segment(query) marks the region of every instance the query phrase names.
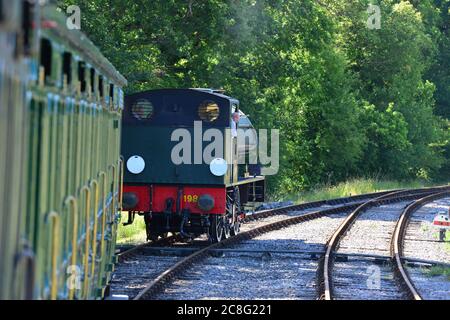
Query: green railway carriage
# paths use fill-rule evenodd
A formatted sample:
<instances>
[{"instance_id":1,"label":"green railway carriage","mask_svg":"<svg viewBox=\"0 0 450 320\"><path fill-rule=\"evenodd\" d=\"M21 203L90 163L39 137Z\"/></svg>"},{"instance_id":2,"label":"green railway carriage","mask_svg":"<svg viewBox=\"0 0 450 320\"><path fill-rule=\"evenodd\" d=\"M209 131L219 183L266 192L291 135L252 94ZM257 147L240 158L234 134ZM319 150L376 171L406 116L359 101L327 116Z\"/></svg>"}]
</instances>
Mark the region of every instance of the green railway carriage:
<instances>
[{"instance_id":1,"label":"green railway carriage","mask_svg":"<svg viewBox=\"0 0 450 320\"><path fill-rule=\"evenodd\" d=\"M22 5L20 1L0 1L0 260L0 298L8 299L23 296L30 297L31 293L26 291L24 286L16 286L21 274L25 274L27 269L31 271L31 265L32 254L20 239L19 234L24 231L22 222L24 218L25 204L22 197L26 194L24 184L26 164L26 132L27 110L26 106L27 56L31 48L25 41L25 34L21 25Z\"/></svg>"},{"instance_id":2,"label":"green railway carriage","mask_svg":"<svg viewBox=\"0 0 450 320\"><path fill-rule=\"evenodd\" d=\"M27 35L26 43L31 49L24 48L22 57L17 55L23 45L17 42L14 57L9 57L2 48L0 56L2 62L13 58L15 68L25 68L24 72L9 72L22 80L6 87L2 86L9 74L1 70L2 88L1 131L9 131L6 144L2 132L0 150L0 188L9 192L0 192L3 209L1 213L2 224L1 237L2 256L0 277L1 287L0 298L13 299L27 298L36 299L91 299L104 297L113 269L116 231L121 209L122 162L120 155L121 114L123 107L123 91L126 81L80 31L67 29L65 16L49 5L35 5L33 1L1 1L3 8L17 7L18 23L12 30L18 40ZM8 29L2 28L0 37L7 38ZM3 104L4 99L9 99L7 104Z\"/></svg>"}]
</instances>

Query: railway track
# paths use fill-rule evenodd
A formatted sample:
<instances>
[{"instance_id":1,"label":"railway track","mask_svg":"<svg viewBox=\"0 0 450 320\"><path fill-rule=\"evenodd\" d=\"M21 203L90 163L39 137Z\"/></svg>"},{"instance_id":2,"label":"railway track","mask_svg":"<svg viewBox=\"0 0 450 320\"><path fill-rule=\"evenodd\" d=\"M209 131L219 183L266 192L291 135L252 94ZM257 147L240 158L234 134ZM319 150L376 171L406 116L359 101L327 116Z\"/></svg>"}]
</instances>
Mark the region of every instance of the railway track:
<instances>
[{"instance_id":1,"label":"railway track","mask_svg":"<svg viewBox=\"0 0 450 320\"><path fill-rule=\"evenodd\" d=\"M245 223L244 229L249 229L259 224L256 222L262 219L268 220L272 217L277 217L274 219L278 219L283 216L296 215L300 213L305 213L321 207L335 207L344 204L355 203L361 201L366 200L385 195L394 191L382 191L384 192L379 192L334 199L317 201L288 206L256 212L246 216L243 222ZM152 246L159 245L172 244L183 239L178 235L162 239L160 239L155 243L153 241L141 244L125 250L118 254L118 261L123 262L136 257L144 249Z\"/></svg>"},{"instance_id":2,"label":"railway track","mask_svg":"<svg viewBox=\"0 0 450 320\"><path fill-rule=\"evenodd\" d=\"M292 215L296 215L313 211L319 208L326 208L335 207L341 205L354 203L370 199L390 193L391 191L382 191L384 192L371 193L367 194L334 199L310 202L296 205L292 205L278 208L260 211L246 216L243 222L244 222L243 229L246 230L259 226L261 220L272 222L280 220L284 217ZM152 241L140 244L124 250L118 254L118 262L121 263L137 257L141 251L153 246L169 245L180 241L183 239L178 235L173 235L166 238L160 239L157 241Z\"/></svg>"},{"instance_id":3,"label":"railway track","mask_svg":"<svg viewBox=\"0 0 450 320\"><path fill-rule=\"evenodd\" d=\"M422 189L412 194L402 191L366 202L351 213L337 229L327 244L325 254L319 265L318 272L319 290L320 298L325 300L340 299L390 299L409 299L418 295L412 291L413 287L405 272L402 264L404 260L401 256L404 231L410 213L429 199L435 199L449 192L448 187L431 189ZM342 258L343 253L346 257Z\"/></svg>"},{"instance_id":4,"label":"railway track","mask_svg":"<svg viewBox=\"0 0 450 320\"><path fill-rule=\"evenodd\" d=\"M128 294L133 299L152 299L156 297L163 299L239 298L250 299L257 297L284 299L317 299L321 293L317 278L317 270L326 253L327 241L344 222L349 215L365 204L375 201L398 202L398 196L405 200L414 199L442 189L421 189L380 193L311 203L263 211L247 217L241 234L216 244L207 246L177 245L176 240L168 247L161 248L161 243L144 244L118 256L120 262L112 283L112 293ZM248 283L252 281L259 283L259 287L249 285L242 289L242 283ZM268 295L267 286L273 286L276 282L278 286ZM340 253L336 256L346 258L346 253ZM193 267L199 263L203 264L201 268ZM121 288L124 284L128 289Z\"/></svg>"},{"instance_id":5,"label":"railway track","mask_svg":"<svg viewBox=\"0 0 450 320\"><path fill-rule=\"evenodd\" d=\"M318 260L323 253L323 248L328 237L346 216L358 204L331 209L318 211L305 219L292 218L272 223L259 228L250 230L243 238L210 250L201 264L177 275L175 281L169 284L165 290L145 298L170 299L246 299L308 299L316 299L316 292L315 279Z\"/></svg>"},{"instance_id":6,"label":"railway track","mask_svg":"<svg viewBox=\"0 0 450 320\"><path fill-rule=\"evenodd\" d=\"M157 247L170 247L177 250L183 248L188 248L195 251L199 250L207 245L206 241L197 242L197 245L180 243L181 238L178 236L170 236L170 237L153 242L144 243L123 251L118 256L119 263L116 267L111 286L111 293L119 295L127 295L131 298L138 296L140 291L145 289L151 281L171 266L183 258L182 255L166 257L155 257L152 248ZM322 201L318 201L257 212L251 215L247 215L241 229L244 232L272 223L288 218L297 216L319 210L320 208L325 209L334 208L339 206L357 203L383 195L389 192L380 192L376 193Z\"/></svg>"}]
</instances>

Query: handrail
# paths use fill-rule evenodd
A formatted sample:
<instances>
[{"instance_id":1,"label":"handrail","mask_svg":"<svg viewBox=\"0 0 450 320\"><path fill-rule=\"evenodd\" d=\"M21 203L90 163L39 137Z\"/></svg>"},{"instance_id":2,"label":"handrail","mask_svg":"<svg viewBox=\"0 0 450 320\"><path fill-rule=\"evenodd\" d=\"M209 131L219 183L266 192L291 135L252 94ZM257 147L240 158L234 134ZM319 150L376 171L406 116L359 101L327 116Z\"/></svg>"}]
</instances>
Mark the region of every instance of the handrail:
<instances>
[{"instance_id":1,"label":"handrail","mask_svg":"<svg viewBox=\"0 0 450 320\"><path fill-rule=\"evenodd\" d=\"M78 222L78 203L77 199L73 196L69 196L65 201L64 204L64 208L69 207L70 207L72 215L72 232L73 230L72 239L72 248L71 265L75 267L77 260L77 244ZM69 288L69 300L73 300L74 296L74 292L75 288Z\"/></svg>"},{"instance_id":2,"label":"handrail","mask_svg":"<svg viewBox=\"0 0 450 320\"><path fill-rule=\"evenodd\" d=\"M101 240L101 247L100 245L101 250L101 254L103 257L104 249L104 240L106 224L106 197L107 191L106 186L107 180L107 176L106 172L102 171L99 174L99 178L103 178L103 185L102 204L102 221Z\"/></svg>"},{"instance_id":3,"label":"handrail","mask_svg":"<svg viewBox=\"0 0 450 320\"><path fill-rule=\"evenodd\" d=\"M58 286L57 268L58 270L57 257L58 251L57 249L60 242L59 235L60 215L54 211L50 211L46 217L46 223L52 220L52 251L51 258L52 256L51 263L52 268L51 275L51 290L50 296L51 300L57 300Z\"/></svg>"},{"instance_id":4,"label":"handrail","mask_svg":"<svg viewBox=\"0 0 450 320\"><path fill-rule=\"evenodd\" d=\"M39 87L43 87L45 84L45 68L42 66L40 67L39 68L38 85Z\"/></svg>"},{"instance_id":5,"label":"handrail","mask_svg":"<svg viewBox=\"0 0 450 320\"><path fill-rule=\"evenodd\" d=\"M88 186L83 186L80 191L80 195L84 192L86 194L85 207L85 220L86 224L85 239L84 269L84 273L83 290L86 299L88 297L89 273L89 253L90 231L90 213L91 191Z\"/></svg>"},{"instance_id":6,"label":"handrail","mask_svg":"<svg viewBox=\"0 0 450 320\"><path fill-rule=\"evenodd\" d=\"M109 165L108 169L111 169L112 167L112 187L113 185L112 195L111 214L111 219L110 223L112 223L114 221L115 203L115 181L117 168L116 165L112 164L110 165Z\"/></svg>"},{"instance_id":7,"label":"handrail","mask_svg":"<svg viewBox=\"0 0 450 320\"><path fill-rule=\"evenodd\" d=\"M97 237L98 219L97 215L98 213L99 189L99 185L97 181L98 180L92 180L90 183L90 187L95 189L94 196L94 222L93 231L92 248L93 246L92 262L91 275L93 275L95 271L95 263L97 251Z\"/></svg>"}]
</instances>

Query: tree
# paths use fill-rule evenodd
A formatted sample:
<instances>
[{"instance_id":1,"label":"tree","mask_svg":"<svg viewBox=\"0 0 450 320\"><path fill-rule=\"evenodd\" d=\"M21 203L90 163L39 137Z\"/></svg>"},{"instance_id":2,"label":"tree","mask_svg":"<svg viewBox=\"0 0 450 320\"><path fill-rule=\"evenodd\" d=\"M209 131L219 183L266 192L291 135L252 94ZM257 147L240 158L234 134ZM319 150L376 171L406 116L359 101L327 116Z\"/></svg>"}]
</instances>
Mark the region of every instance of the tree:
<instances>
[{"instance_id":1,"label":"tree","mask_svg":"<svg viewBox=\"0 0 450 320\"><path fill-rule=\"evenodd\" d=\"M437 171L443 163L442 150L442 128L439 120L434 114L434 99L435 85L424 79L427 71L433 64L436 47L433 37L427 30L422 14L408 1L383 1L381 5L382 21L381 30L372 30L365 26L367 16L364 10L370 2L355 0L335 7L343 16L341 24L343 39L341 45L349 58L352 69L359 77L360 98L376 108L367 117L363 117L368 129L369 143L366 147L364 159L360 166L372 172L376 168L383 173L397 178L428 177ZM400 114L407 126L407 144L398 136L403 148L399 148L389 142L389 135L381 135L370 129L374 126L366 121L371 118L377 128L386 128L386 123L379 123L392 118L394 111ZM379 155L374 157L374 153ZM378 148L375 152L374 147Z\"/></svg>"},{"instance_id":2,"label":"tree","mask_svg":"<svg viewBox=\"0 0 450 320\"><path fill-rule=\"evenodd\" d=\"M153 0L61 0L60 7L75 3L82 8L83 29L130 82L126 93L165 87L207 87L224 88L228 94L239 98L243 109L258 128L275 128L281 131L281 170L277 176L269 178L270 189L284 195L325 182L337 182L353 176L380 174L394 178L431 178L440 174L450 174L448 156L450 149L448 124L434 114L449 115L449 77L448 0L399 1L385 0L381 2L381 29L368 29L367 24L369 0L226 0Z\"/></svg>"}]
</instances>

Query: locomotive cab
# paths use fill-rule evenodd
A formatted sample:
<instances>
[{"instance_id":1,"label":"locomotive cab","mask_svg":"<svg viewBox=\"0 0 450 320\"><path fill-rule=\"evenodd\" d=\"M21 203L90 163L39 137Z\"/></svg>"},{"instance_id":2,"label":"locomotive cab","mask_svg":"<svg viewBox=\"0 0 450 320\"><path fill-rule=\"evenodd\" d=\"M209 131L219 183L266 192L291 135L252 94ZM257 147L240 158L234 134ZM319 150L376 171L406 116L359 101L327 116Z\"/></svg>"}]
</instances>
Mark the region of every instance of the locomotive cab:
<instances>
[{"instance_id":1,"label":"locomotive cab","mask_svg":"<svg viewBox=\"0 0 450 320\"><path fill-rule=\"evenodd\" d=\"M238 233L243 214L243 207L252 200L262 201L265 187L264 178L248 172L247 165L238 165L248 152L256 147L256 134L249 119L239 108L239 101L220 92L208 89L163 89L138 93L125 98L125 106L123 118L122 152L125 162L123 208L129 212L129 223L133 220L135 214L143 215L147 226L147 239L154 240L170 233L180 233L189 239L206 233L212 241L218 241ZM238 111L241 119L237 125L238 132L244 132L246 136L245 145L239 148L237 136L233 132L232 115Z\"/></svg>"}]
</instances>

